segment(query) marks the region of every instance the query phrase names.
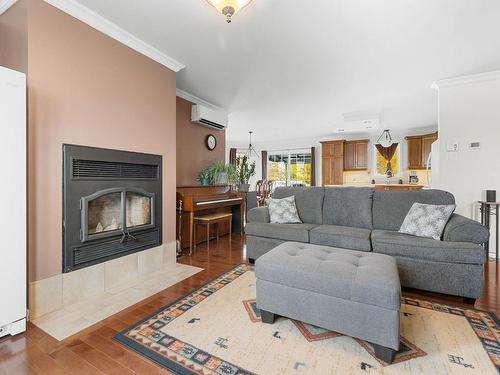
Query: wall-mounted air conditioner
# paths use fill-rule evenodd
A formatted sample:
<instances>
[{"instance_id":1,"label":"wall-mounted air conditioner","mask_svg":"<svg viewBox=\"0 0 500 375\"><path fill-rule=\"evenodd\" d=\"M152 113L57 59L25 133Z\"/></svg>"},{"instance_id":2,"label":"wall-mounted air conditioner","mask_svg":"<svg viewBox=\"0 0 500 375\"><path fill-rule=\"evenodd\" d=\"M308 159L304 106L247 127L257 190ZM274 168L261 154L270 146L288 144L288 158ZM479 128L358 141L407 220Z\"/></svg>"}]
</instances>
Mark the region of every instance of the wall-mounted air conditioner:
<instances>
[{"instance_id":1,"label":"wall-mounted air conditioner","mask_svg":"<svg viewBox=\"0 0 500 375\"><path fill-rule=\"evenodd\" d=\"M221 110L216 110L197 104L192 105L191 118L192 122L194 122L210 128L219 130L223 130L227 128L228 122L228 114Z\"/></svg>"}]
</instances>

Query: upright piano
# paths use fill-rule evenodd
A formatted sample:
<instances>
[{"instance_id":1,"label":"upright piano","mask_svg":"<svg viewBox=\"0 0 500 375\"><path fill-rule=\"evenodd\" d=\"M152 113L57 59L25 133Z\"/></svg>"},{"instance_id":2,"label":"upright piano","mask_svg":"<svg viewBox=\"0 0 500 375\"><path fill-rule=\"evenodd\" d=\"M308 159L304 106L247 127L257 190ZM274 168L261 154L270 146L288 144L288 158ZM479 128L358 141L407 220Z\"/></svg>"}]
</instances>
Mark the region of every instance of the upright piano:
<instances>
[{"instance_id":1,"label":"upright piano","mask_svg":"<svg viewBox=\"0 0 500 375\"><path fill-rule=\"evenodd\" d=\"M216 212L228 212L232 213L232 223L233 233L243 233L243 228L245 209L245 198L244 194L234 191L228 185L212 185L210 186L187 186L177 187L177 207L180 212L180 217L177 230L180 235L181 245L182 249L187 248L191 251L194 244L206 241L206 234L202 231L197 231L197 238L193 237L194 216ZM229 233L229 226L222 223L219 229L221 235Z\"/></svg>"}]
</instances>

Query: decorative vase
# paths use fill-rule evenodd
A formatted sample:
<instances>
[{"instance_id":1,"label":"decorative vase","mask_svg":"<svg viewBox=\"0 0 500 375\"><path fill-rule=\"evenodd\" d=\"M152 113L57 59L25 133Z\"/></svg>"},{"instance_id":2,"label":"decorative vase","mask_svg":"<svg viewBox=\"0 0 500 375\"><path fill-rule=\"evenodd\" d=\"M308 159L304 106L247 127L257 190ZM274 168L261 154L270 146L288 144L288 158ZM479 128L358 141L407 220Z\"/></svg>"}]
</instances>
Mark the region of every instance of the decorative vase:
<instances>
[{"instance_id":1,"label":"decorative vase","mask_svg":"<svg viewBox=\"0 0 500 375\"><path fill-rule=\"evenodd\" d=\"M202 178L204 179L200 179L200 182L202 186L206 186L209 185L209 179L207 178Z\"/></svg>"},{"instance_id":2,"label":"decorative vase","mask_svg":"<svg viewBox=\"0 0 500 375\"><path fill-rule=\"evenodd\" d=\"M241 192L248 192L250 187L250 184L240 184L238 187L238 191Z\"/></svg>"}]
</instances>

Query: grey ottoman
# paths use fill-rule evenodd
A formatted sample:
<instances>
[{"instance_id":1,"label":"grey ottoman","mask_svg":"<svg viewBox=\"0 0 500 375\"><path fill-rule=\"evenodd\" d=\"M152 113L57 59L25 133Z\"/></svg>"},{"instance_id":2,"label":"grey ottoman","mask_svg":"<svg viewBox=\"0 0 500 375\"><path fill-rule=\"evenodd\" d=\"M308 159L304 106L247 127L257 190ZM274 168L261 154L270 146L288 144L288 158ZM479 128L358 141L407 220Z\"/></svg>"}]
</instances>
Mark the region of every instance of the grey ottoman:
<instances>
[{"instance_id":1,"label":"grey ottoman","mask_svg":"<svg viewBox=\"0 0 500 375\"><path fill-rule=\"evenodd\" d=\"M391 364L395 353L399 348L400 300L401 288L395 259L387 255L293 242L285 242L257 259L255 266L257 297L257 306L261 311L261 315L263 323L273 323L275 315L287 317L370 342L374 347L376 356Z\"/></svg>"}]
</instances>

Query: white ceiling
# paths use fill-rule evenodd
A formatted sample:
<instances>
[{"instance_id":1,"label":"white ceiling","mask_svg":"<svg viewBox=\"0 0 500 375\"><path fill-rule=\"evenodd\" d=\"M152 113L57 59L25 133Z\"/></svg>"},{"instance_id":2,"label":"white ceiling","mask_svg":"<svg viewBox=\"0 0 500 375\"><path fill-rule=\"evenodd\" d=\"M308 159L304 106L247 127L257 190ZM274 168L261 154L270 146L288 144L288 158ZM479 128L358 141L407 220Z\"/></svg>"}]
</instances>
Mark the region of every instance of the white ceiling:
<instances>
[{"instance_id":1,"label":"white ceiling","mask_svg":"<svg viewBox=\"0 0 500 375\"><path fill-rule=\"evenodd\" d=\"M349 128L342 121L342 113L362 111L381 111L381 128L399 129L429 126L437 124L437 93L429 87L434 80L467 74L500 69L500 0L256 0L234 17L233 23L229 24L204 0L77 0L84 5L161 51L187 66L177 76L177 87L226 109L231 113L227 138L231 141L247 141L247 130L255 130L254 141L259 142L307 137L328 137L340 127Z\"/></svg>"}]
</instances>

